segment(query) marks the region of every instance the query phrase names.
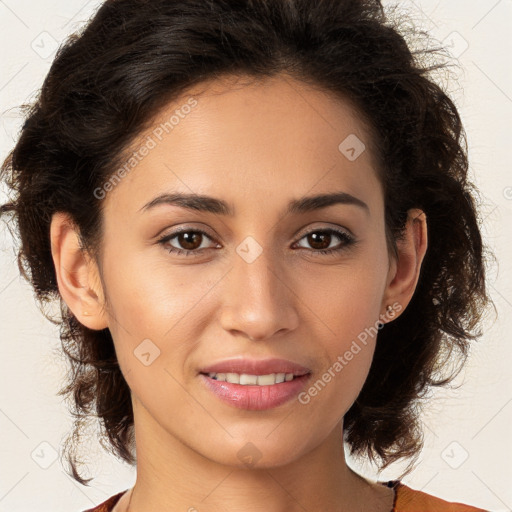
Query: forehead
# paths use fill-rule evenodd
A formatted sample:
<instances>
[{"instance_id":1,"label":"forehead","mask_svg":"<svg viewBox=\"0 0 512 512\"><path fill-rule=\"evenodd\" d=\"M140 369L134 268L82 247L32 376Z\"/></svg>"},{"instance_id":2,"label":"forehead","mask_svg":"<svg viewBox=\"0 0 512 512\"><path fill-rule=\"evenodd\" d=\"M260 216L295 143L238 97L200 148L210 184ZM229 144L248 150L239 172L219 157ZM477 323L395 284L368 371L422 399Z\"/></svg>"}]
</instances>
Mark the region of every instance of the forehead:
<instances>
[{"instance_id":1,"label":"forehead","mask_svg":"<svg viewBox=\"0 0 512 512\"><path fill-rule=\"evenodd\" d=\"M369 136L355 109L346 101L286 76L278 76L259 80L230 77L201 83L161 110L149 126L133 143L126 160L132 155L131 162L119 183L107 197L107 202L119 209L137 211L158 192L175 192L205 194L228 199L233 205L242 201L244 205L285 195L286 199L338 189L357 196L364 195L371 201L367 189L375 189L376 174L369 148Z\"/></svg>"}]
</instances>

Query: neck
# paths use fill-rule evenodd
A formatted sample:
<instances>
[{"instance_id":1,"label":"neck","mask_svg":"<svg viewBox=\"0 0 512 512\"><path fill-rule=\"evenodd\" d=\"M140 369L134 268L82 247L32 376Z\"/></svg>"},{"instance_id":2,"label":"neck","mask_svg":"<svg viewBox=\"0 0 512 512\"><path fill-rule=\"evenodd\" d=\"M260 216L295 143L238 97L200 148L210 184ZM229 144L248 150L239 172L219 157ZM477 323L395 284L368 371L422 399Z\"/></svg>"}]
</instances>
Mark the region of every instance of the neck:
<instances>
[{"instance_id":1,"label":"neck","mask_svg":"<svg viewBox=\"0 0 512 512\"><path fill-rule=\"evenodd\" d=\"M392 509L393 491L378 484L371 484L348 467L346 463L341 433L341 423L331 431L330 435L313 450L302 452L301 447L297 447L298 458L288 455L290 460L281 465L270 464L265 468L263 455L253 466L247 457L244 463L237 459L234 464L225 464L205 457L165 431L141 408L135 416L140 421L136 421L135 432L137 455L137 477L135 485L127 498L126 512L173 511L229 510L260 511L263 503L266 512L276 512L314 510L334 510L342 512L353 512L362 510L362 504L366 504L369 509L388 512ZM246 451L257 450L246 443ZM218 459L222 459L225 453L220 453Z\"/></svg>"}]
</instances>

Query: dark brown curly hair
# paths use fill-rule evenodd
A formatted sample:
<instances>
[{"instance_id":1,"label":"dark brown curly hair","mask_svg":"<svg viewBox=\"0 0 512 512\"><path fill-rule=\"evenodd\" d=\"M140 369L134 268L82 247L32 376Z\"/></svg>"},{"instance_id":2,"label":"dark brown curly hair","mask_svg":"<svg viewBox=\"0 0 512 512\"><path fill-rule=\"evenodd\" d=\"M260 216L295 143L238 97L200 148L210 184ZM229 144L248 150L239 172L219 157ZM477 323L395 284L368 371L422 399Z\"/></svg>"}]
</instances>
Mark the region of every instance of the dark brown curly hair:
<instances>
[{"instance_id":1,"label":"dark brown curly hair","mask_svg":"<svg viewBox=\"0 0 512 512\"><path fill-rule=\"evenodd\" d=\"M389 250L396 253L396 240L403 235L408 209L418 207L427 214L429 243L414 296L403 313L381 329L369 375L359 395L344 417L344 437L353 455L380 461L382 470L395 460L417 456L424 445L418 405L430 388L450 383L466 361L470 342L483 334L475 331L489 302L485 281L486 248L481 237L476 187L468 181L467 141L456 106L431 74L448 68L441 61L443 47L415 49L406 41L407 34L426 35L403 22L403 15L391 16L377 0L111 0L104 2L85 28L69 37L59 49L35 102L24 106L25 121L16 144L2 165L1 177L9 186L11 195L0 211L16 223L16 236L19 240L18 265L23 276L31 283L42 309L52 300L60 300L60 319L48 318L59 325L63 349L70 363L69 384L58 393L69 398L75 423L65 445L74 479L87 484L77 471L77 449L87 420L99 417L102 445L133 465L133 417L130 390L119 369L110 330L93 331L80 324L60 297L50 247L49 227L54 212L68 212L79 229L83 247L100 262L102 227L101 201L92 192L106 182L122 160L123 153L165 105L197 84L226 74L262 78L284 73L351 102L371 129L372 150L384 189L386 234ZM447 376L445 369L455 361L458 368Z\"/></svg>"}]
</instances>

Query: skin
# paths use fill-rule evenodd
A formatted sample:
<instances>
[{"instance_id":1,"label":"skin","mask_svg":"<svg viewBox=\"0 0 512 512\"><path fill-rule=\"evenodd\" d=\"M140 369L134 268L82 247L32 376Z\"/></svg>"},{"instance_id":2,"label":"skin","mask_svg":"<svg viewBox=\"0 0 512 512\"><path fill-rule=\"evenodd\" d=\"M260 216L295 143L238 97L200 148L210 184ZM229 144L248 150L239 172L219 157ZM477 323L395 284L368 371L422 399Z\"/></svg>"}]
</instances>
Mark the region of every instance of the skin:
<instances>
[{"instance_id":1,"label":"skin","mask_svg":"<svg viewBox=\"0 0 512 512\"><path fill-rule=\"evenodd\" d=\"M90 329L110 328L121 369L132 392L136 440L137 476L129 511L206 511L391 511L393 490L363 478L347 466L341 436L343 417L363 387L373 357L377 336L370 337L357 355L305 406L295 399L268 411L246 411L223 403L200 383L198 369L214 362L240 355L253 358L282 357L311 368L314 382L343 354L362 331L384 317L387 305L398 303L403 312L413 295L427 246L426 215L419 210L410 210L405 239L398 243L399 259L388 255L384 227L384 197L370 152L368 135L351 105L284 75L258 82L244 83L226 79L206 82L160 112L153 126L165 121L192 95L199 103L103 199L105 226L101 267L79 247L77 233L66 213L55 213L51 225L51 242L60 293L75 316ZM163 192L203 193L225 200L236 210L233 217L190 210L166 204L141 212L144 205ZM369 211L347 203L301 214L282 214L289 200L332 191L346 191L368 204ZM209 235L190 240L177 237L166 243L177 248L201 247L201 256L173 255L155 239L180 227L205 230ZM358 244L346 247L335 234L323 244L305 235L314 229L350 230ZM337 147L351 133L366 143L367 150L351 162ZM133 354L145 338L160 348L160 355L147 367ZM250 264L235 251L247 236L253 237L263 252ZM250 468L237 454L250 441L261 457ZM313 249L342 247L335 255L314 254ZM131 492L125 494L114 511L126 511Z\"/></svg>"}]
</instances>

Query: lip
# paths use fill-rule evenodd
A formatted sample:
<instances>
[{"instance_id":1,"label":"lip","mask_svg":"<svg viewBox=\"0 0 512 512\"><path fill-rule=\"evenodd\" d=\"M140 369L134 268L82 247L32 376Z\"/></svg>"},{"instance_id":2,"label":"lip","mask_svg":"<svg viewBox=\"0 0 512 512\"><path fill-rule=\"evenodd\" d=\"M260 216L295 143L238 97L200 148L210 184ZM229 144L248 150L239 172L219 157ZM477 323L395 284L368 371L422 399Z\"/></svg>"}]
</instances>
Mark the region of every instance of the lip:
<instances>
[{"instance_id":1,"label":"lip","mask_svg":"<svg viewBox=\"0 0 512 512\"><path fill-rule=\"evenodd\" d=\"M199 373L205 374L212 373L241 373L253 375L267 375L273 373L292 373L297 376L302 376L312 372L311 370L297 363L285 359L273 358L261 360L242 358L231 359L220 361L200 369Z\"/></svg>"},{"instance_id":2,"label":"lip","mask_svg":"<svg viewBox=\"0 0 512 512\"><path fill-rule=\"evenodd\" d=\"M256 411L271 409L279 406L295 398L297 398L306 385L312 374L306 374L293 378L293 380L271 385L262 386L256 385L245 385L235 384L223 381L218 381L204 374L200 374L199 377L208 390L214 393L214 395L225 403L240 409Z\"/></svg>"}]
</instances>

